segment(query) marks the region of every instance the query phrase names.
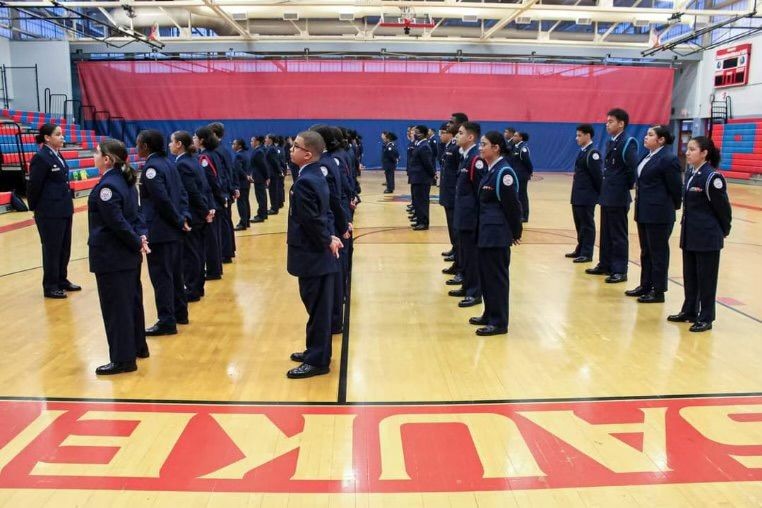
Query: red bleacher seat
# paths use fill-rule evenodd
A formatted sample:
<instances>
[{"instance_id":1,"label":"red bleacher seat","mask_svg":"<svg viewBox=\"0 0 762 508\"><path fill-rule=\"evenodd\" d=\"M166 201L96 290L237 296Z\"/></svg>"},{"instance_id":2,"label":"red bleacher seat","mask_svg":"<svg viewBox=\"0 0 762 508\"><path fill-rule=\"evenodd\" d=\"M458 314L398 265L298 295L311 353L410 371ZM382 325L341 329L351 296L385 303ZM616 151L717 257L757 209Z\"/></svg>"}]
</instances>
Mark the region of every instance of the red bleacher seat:
<instances>
[{"instance_id":1,"label":"red bleacher seat","mask_svg":"<svg viewBox=\"0 0 762 508\"><path fill-rule=\"evenodd\" d=\"M91 189L100 181L100 178L90 178L90 179L78 181L70 181L69 184L70 188L74 191L79 191Z\"/></svg>"},{"instance_id":2,"label":"red bleacher seat","mask_svg":"<svg viewBox=\"0 0 762 508\"><path fill-rule=\"evenodd\" d=\"M11 192L0 192L0 206L10 205L11 201Z\"/></svg>"}]
</instances>

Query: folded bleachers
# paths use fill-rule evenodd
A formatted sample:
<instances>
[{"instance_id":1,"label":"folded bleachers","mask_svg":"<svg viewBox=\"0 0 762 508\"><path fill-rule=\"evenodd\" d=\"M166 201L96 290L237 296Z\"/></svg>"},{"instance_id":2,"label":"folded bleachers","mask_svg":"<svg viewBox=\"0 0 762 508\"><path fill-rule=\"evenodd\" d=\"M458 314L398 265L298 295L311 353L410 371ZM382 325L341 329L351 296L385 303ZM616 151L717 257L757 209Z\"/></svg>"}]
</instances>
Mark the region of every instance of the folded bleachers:
<instances>
[{"instance_id":1,"label":"folded bleachers","mask_svg":"<svg viewBox=\"0 0 762 508\"><path fill-rule=\"evenodd\" d=\"M742 180L762 180L762 119L745 119L743 120L732 120L727 124L713 125L712 138L722 154L720 169L726 177Z\"/></svg>"}]
</instances>

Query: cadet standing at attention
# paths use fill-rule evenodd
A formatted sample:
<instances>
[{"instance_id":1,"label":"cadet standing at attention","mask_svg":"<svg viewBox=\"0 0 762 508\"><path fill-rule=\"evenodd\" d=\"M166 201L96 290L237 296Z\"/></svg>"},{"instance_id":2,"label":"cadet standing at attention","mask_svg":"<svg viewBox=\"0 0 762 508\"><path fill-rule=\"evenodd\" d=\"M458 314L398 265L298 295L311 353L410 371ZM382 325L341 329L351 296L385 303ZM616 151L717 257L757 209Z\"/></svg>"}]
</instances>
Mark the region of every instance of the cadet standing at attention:
<instances>
[{"instance_id":1,"label":"cadet standing at attention","mask_svg":"<svg viewBox=\"0 0 762 508\"><path fill-rule=\"evenodd\" d=\"M234 172L232 154L223 144L224 130L224 125L218 121L208 125L219 142L216 148L212 150L218 172L219 180L226 197L226 206L222 211L220 228L221 234L220 239L222 259L222 263L231 263L236 251L234 228L232 220L232 209L233 203L240 195L237 178Z\"/></svg>"},{"instance_id":2,"label":"cadet standing at attention","mask_svg":"<svg viewBox=\"0 0 762 508\"><path fill-rule=\"evenodd\" d=\"M123 143L112 139L105 139L97 146L94 155L94 163L103 175L88 197L88 238L90 271L95 274L100 305L109 348L109 363L96 368L96 375L111 375L137 370L136 358L149 358L149 350L146 342L141 278L142 252L150 253L147 241L145 224L139 210L138 193L136 187L137 175L127 162L128 153Z\"/></svg>"},{"instance_id":3,"label":"cadet standing at attention","mask_svg":"<svg viewBox=\"0 0 762 508\"><path fill-rule=\"evenodd\" d=\"M232 148L234 152L233 163L235 179L237 179L239 191L239 196L237 200L237 205L239 216L239 222L233 230L239 231L249 229L251 210L249 197L250 193L250 182L251 178L250 155L247 149L246 142L242 139L235 139L232 144Z\"/></svg>"},{"instance_id":4,"label":"cadet standing at attention","mask_svg":"<svg viewBox=\"0 0 762 508\"><path fill-rule=\"evenodd\" d=\"M576 157L571 195L571 203L575 227L577 234L577 245L573 251L564 255L568 258L573 258L573 263L586 263L592 261L596 231L594 217L595 207L598 202L602 179L602 172L603 160L601 155L593 146L594 128L589 124L579 124L576 130L576 142L581 149Z\"/></svg>"},{"instance_id":5,"label":"cadet standing at attention","mask_svg":"<svg viewBox=\"0 0 762 508\"><path fill-rule=\"evenodd\" d=\"M587 269L586 273L596 275L609 275L605 280L608 283L619 283L627 281L628 261L628 210L632 200L630 192L635 182L638 163L638 148L636 139L627 136L625 129L630 121L627 111L617 108L607 112L606 130L611 137L607 143L601 192L599 201L601 206L601 226L599 256L598 266Z\"/></svg>"},{"instance_id":6,"label":"cadet standing at attention","mask_svg":"<svg viewBox=\"0 0 762 508\"><path fill-rule=\"evenodd\" d=\"M516 173L519 179L519 195L522 206L522 214L523 212L522 222L528 222L529 211L528 188L528 184L531 179L533 172L533 165L531 161L530 150L526 143L530 140L527 132L516 132L513 138L514 142L512 150L509 155L509 163Z\"/></svg>"},{"instance_id":7,"label":"cadet standing at attention","mask_svg":"<svg viewBox=\"0 0 762 508\"><path fill-rule=\"evenodd\" d=\"M731 229L732 211L727 192L727 184L723 176L717 171L720 161L720 153L710 138L699 136L689 141L686 153L686 163L692 167L692 171L687 175L683 192L683 216L681 222L680 246L683 251L683 271L685 300L679 313L668 317L669 322L694 322L689 331L694 332L702 332L712 329L712 324L715 319L715 304L720 256L720 252L724 245L724 238L728 236Z\"/></svg>"},{"instance_id":8,"label":"cadet standing at attention","mask_svg":"<svg viewBox=\"0 0 762 508\"><path fill-rule=\"evenodd\" d=\"M518 189L519 181L516 174L503 157L508 154L505 139L498 131L490 131L481 138L480 149L481 158L489 167L480 182L479 197L478 261L484 301L484 311L481 316L470 318L469 323L483 326L475 331L478 336L489 336L507 333L509 313L509 276L511 245L519 245L522 234L522 213Z\"/></svg>"},{"instance_id":9,"label":"cadet standing at attention","mask_svg":"<svg viewBox=\"0 0 762 508\"><path fill-rule=\"evenodd\" d=\"M270 183L271 173L267 159L263 136L253 136L251 140L252 151L250 164L251 168L251 178L254 185L254 191L257 203L257 214L251 219L251 223L257 223L264 222L268 217L267 188ZM296 179L296 173L292 177Z\"/></svg>"},{"instance_id":10,"label":"cadet standing at attention","mask_svg":"<svg viewBox=\"0 0 762 508\"><path fill-rule=\"evenodd\" d=\"M218 140L209 127L202 127L197 129L193 137L193 143L199 153L198 157L199 163L204 171L213 199L213 206L215 210L212 221L205 230L204 241L204 255L206 267L205 280L218 280L222 278L221 237L221 228L222 216L224 209L227 205L227 198L221 184L217 167L216 157L213 157L213 151L218 145Z\"/></svg>"},{"instance_id":11,"label":"cadet standing at attention","mask_svg":"<svg viewBox=\"0 0 762 508\"><path fill-rule=\"evenodd\" d=\"M448 123L445 129L440 132L440 138L443 144L441 160L440 185L440 192L439 203L444 209L451 247L449 251L444 252L446 261L452 261L451 267L443 269L443 273L455 275L459 272L457 249L456 231L454 225L455 194L458 175L458 169L460 162L460 153L455 138L458 128L454 123Z\"/></svg>"},{"instance_id":12,"label":"cadet standing at attention","mask_svg":"<svg viewBox=\"0 0 762 508\"><path fill-rule=\"evenodd\" d=\"M286 373L289 378L304 378L329 373L332 352L331 335L331 321L334 275L339 269L338 255L342 244L338 237L331 235L328 215L330 198L328 184L319 160L325 148L324 140L317 132L303 131L296 137L291 150L291 159L299 168L299 173L290 193L287 239L287 266L289 274L298 277L300 296L309 316L306 329L306 350L291 354L291 359L301 364Z\"/></svg>"},{"instance_id":13,"label":"cadet standing at attention","mask_svg":"<svg viewBox=\"0 0 762 508\"><path fill-rule=\"evenodd\" d=\"M141 210L147 224L151 253L147 255L149 275L154 289L158 320L156 324L146 330L146 335L153 336L177 334L176 324L188 324L187 298L184 285L182 255L184 233L190 231L189 221L191 217L188 208L188 196L183 186L179 173L166 157L164 138L162 134L155 130L144 130L139 133L136 144L139 156L146 159L140 183Z\"/></svg>"},{"instance_id":14,"label":"cadet standing at attention","mask_svg":"<svg viewBox=\"0 0 762 508\"><path fill-rule=\"evenodd\" d=\"M414 206L415 221L411 226L414 231L429 230L430 191L435 174L434 159L431 149L431 143L427 140L428 128L423 125L417 125L414 130L414 135L416 140L409 165L409 176Z\"/></svg>"},{"instance_id":15,"label":"cadet standing at attention","mask_svg":"<svg viewBox=\"0 0 762 508\"><path fill-rule=\"evenodd\" d=\"M38 145L43 145L31 159L27 194L30 210L34 211L34 216L42 246L43 278L42 282L44 298L62 299L67 297L65 291L78 291L82 289L68 280L68 266L71 249L73 203L68 177L69 168L59 151L64 145L64 138L61 128L54 124L46 123L41 126L35 140Z\"/></svg>"},{"instance_id":16,"label":"cadet standing at attention","mask_svg":"<svg viewBox=\"0 0 762 508\"><path fill-rule=\"evenodd\" d=\"M381 158L382 164L382 168L384 172L386 184L385 194L393 193L395 188L395 173L399 159L399 152L394 142L397 140L397 136L391 132L385 131L380 135L383 143Z\"/></svg>"}]
</instances>

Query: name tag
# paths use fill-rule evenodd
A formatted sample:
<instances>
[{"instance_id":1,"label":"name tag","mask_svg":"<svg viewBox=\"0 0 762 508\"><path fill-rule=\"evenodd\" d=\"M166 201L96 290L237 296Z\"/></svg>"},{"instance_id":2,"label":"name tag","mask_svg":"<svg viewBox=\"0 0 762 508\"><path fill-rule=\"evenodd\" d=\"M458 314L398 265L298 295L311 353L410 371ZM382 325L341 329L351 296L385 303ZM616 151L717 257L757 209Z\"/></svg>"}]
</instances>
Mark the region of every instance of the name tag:
<instances>
[{"instance_id":1,"label":"name tag","mask_svg":"<svg viewBox=\"0 0 762 508\"><path fill-rule=\"evenodd\" d=\"M58 167L59 166L54 165L51 170L51 172L54 172L62 170Z\"/></svg>"},{"instance_id":2,"label":"name tag","mask_svg":"<svg viewBox=\"0 0 762 508\"><path fill-rule=\"evenodd\" d=\"M700 187L691 187L687 190L690 192L703 192L704 189Z\"/></svg>"}]
</instances>

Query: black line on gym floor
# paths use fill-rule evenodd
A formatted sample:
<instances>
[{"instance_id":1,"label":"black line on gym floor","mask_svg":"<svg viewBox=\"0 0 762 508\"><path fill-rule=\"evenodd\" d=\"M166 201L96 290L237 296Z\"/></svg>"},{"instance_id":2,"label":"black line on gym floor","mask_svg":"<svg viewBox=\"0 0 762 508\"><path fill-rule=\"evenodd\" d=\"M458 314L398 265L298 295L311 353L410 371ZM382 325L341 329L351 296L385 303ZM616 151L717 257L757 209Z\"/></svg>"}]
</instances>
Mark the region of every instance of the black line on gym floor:
<instances>
[{"instance_id":1,"label":"black line on gym floor","mask_svg":"<svg viewBox=\"0 0 762 508\"><path fill-rule=\"evenodd\" d=\"M338 389L337 400L337 404L346 404L347 392L347 385L349 346L350 320L351 297L352 275L352 258L350 255L348 263L348 269L344 312L343 320L344 324L343 328Z\"/></svg>"},{"instance_id":2,"label":"black line on gym floor","mask_svg":"<svg viewBox=\"0 0 762 508\"><path fill-rule=\"evenodd\" d=\"M715 393L615 396L546 398L506 399L436 401L395 401L347 402L340 404L328 401L318 402L278 401L224 401L200 400L123 399L56 397L11 396L0 396L0 401L59 402L86 403L126 403L151 404L196 405L243 406L322 406L335 407L340 405L351 406L448 406L471 405L509 405L539 403L575 403L621 401L648 400L663 400L761 397L762 392L743 392L741 393Z\"/></svg>"}]
</instances>

